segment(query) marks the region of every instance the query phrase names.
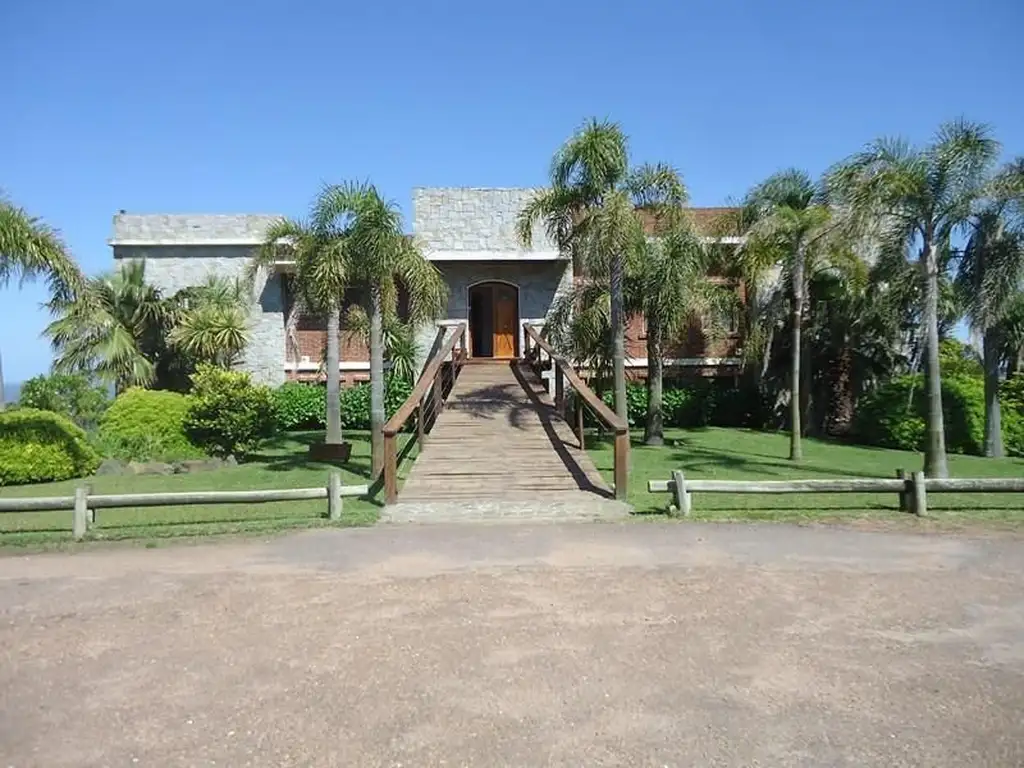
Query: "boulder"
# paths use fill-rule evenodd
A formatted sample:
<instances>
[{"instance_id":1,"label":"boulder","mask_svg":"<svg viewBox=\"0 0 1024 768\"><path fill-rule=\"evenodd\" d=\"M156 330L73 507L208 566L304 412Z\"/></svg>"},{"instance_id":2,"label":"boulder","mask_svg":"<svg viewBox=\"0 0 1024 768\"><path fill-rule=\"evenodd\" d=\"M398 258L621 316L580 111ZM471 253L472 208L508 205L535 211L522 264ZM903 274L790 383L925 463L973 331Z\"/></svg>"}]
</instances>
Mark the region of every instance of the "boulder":
<instances>
[{"instance_id":1,"label":"boulder","mask_svg":"<svg viewBox=\"0 0 1024 768\"><path fill-rule=\"evenodd\" d=\"M128 465L124 462L118 459L113 458L109 458L103 460L95 472L95 475L122 475L127 473L128 469Z\"/></svg>"},{"instance_id":2,"label":"boulder","mask_svg":"<svg viewBox=\"0 0 1024 768\"><path fill-rule=\"evenodd\" d=\"M210 457L210 458L190 460L185 460L175 463L174 468L175 473L188 474L198 472L218 470L224 466L224 462L218 458Z\"/></svg>"},{"instance_id":3,"label":"boulder","mask_svg":"<svg viewBox=\"0 0 1024 768\"><path fill-rule=\"evenodd\" d=\"M130 462L127 467L129 472L136 475L169 475L174 474L174 468L171 464L160 462Z\"/></svg>"}]
</instances>

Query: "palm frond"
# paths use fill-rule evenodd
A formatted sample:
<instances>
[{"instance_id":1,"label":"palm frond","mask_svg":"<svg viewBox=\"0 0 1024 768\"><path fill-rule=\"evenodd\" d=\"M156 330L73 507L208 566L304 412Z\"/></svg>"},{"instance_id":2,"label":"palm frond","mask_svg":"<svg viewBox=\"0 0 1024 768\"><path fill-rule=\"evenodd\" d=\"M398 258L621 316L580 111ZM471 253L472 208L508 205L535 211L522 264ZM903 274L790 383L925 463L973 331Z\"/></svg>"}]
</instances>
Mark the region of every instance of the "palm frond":
<instances>
[{"instance_id":1,"label":"palm frond","mask_svg":"<svg viewBox=\"0 0 1024 768\"><path fill-rule=\"evenodd\" d=\"M584 123L576 132L556 153L552 161L550 174L554 188L575 188L584 192L590 200L597 200L608 190L618 186L627 176L629 163L626 137L618 124L608 121L602 121L592 118Z\"/></svg>"}]
</instances>

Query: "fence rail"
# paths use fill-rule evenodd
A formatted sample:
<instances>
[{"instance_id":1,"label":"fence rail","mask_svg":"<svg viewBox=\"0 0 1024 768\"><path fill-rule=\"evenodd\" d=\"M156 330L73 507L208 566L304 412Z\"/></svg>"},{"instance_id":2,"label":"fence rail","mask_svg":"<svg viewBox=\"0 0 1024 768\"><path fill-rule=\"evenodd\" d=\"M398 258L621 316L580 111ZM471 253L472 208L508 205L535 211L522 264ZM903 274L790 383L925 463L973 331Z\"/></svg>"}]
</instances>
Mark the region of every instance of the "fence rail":
<instances>
[{"instance_id":1,"label":"fence rail","mask_svg":"<svg viewBox=\"0 0 1024 768\"><path fill-rule=\"evenodd\" d=\"M907 473L903 470L897 470L895 479L881 478L820 479L769 481L726 480L688 480L682 472L673 472L671 480L652 480L648 482L648 491L654 493L673 493L674 507L684 516L688 516L693 508L691 493L772 494L807 493L898 493L900 509L922 516L927 515L927 494L932 493L957 492L982 493L1007 493L1024 492L1024 478L952 478L948 479L926 478L922 472Z\"/></svg>"},{"instance_id":2,"label":"fence rail","mask_svg":"<svg viewBox=\"0 0 1024 768\"><path fill-rule=\"evenodd\" d=\"M303 500L327 499L328 505L328 517L333 520L340 519L343 506L343 498L368 496L369 485L343 486L340 473L332 472L325 487L236 491L209 491L125 494L92 494L88 486L79 486L74 496L54 497L0 498L0 513L73 510L72 529L75 540L83 538L90 524L95 523L95 510L100 509L160 506L180 506L243 503L260 503Z\"/></svg>"}]
</instances>

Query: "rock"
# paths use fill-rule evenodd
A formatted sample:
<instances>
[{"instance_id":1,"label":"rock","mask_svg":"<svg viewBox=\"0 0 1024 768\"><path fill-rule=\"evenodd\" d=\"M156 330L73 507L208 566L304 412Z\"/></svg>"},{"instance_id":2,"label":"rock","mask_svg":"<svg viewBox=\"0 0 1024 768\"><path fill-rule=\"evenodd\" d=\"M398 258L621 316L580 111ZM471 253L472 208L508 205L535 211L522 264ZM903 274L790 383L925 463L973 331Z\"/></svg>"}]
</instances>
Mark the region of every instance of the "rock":
<instances>
[{"instance_id":1,"label":"rock","mask_svg":"<svg viewBox=\"0 0 1024 768\"><path fill-rule=\"evenodd\" d=\"M234 455L228 455L223 461L223 465L227 467L234 467L238 465L238 463Z\"/></svg>"},{"instance_id":2,"label":"rock","mask_svg":"<svg viewBox=\"0 0 1024 768\"><path fill-rule=\"evenodd\" d=\"M174 467L170 464L159 462L130 462L127 468L130 473L137 475L169 475L174 474Z\"/></svg>"},{"instance_id":3,"label":"rock","mask_svg":"<svg viewBox=\"0 0 1024 768\"><path fill-rule=\"evenodd\" d=\"M174 472L182 474L189 474L197 472L210 471L216 470L221 468L225 465L220 459L213 457L204 459L188 460L177 462L174 466Z\"/></svg>"},{"instance_id":4,"label":"rock","mask_svg":"<svg viewBox=\"0 0 1024 768\"><path fill-rule=\"evenodd\" d=\"M126 474L128 470L128 465L124 462L118 459L113 458L109 458L103 460L95 472L95 475L119 475Z\"/></svg>"}]
</instances>

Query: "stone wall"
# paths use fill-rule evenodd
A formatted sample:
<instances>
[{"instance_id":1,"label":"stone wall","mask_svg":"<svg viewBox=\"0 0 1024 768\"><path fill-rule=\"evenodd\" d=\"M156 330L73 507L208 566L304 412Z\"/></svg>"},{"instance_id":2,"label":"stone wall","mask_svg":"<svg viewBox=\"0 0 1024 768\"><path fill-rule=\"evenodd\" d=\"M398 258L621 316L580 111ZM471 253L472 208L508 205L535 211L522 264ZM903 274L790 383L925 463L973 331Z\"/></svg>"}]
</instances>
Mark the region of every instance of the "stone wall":
<instances>
[{"instance_id":1,"label":"stone wall","mask_svg":"<svg viewBox=\"0 0 1024 768\"><path fill-rule=\"evenodd\" d=\"M427 251L513 252L524 253L516 233L517 217L536 191L527 188L490 189L470 188L415 188L413 192L413 232L422 247ZM558 249L548 238L542 225L536 225L533 231L532 252L554 252Z\"/></svg>"},{"instance_id":2,"label":"stone wall","mask_svg":"<svg viewBox=\"0 0 1024 768\"><path fill-rule=\"evenodd\" d=\"M155 246L131 246L114 244L114 256L116 264L128 260L145 259L146 280L168 296L183 288L203 284L211 274L232 280L243 275L252 255L252 246L214 245ZM250 318L250 343L244 355L242 367L253 375L253 380L270 385L278 385L285 380L284 363L285 340L283 296L280 277L275 274L258 280Z\"/></svg>"}]
</instances>

